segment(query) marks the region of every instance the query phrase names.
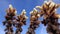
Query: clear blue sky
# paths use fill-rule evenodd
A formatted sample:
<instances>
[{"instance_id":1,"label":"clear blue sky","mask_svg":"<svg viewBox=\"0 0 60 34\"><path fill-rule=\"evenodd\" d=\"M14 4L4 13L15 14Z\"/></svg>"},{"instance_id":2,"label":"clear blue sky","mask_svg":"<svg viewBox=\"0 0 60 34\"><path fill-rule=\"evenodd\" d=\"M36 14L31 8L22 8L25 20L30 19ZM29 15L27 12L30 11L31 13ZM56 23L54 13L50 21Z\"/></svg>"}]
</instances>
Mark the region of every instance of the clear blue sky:
<instances>
[{"instance_id":1,"label":"clear blue sky","mask_svg":"<svg viewBox=\"0 0 60 34\"><path fill-rule=\"evenodd\" d=\"M6 14L5 10L7 9L9 4L12 4L14 8L16 8L18 16L24 8L25 9L26 9L27 14L25 14L29 17L29 12L33 10L34 7L38 5L42 5L44 2L44 0L0 0L0 34L4 34L5 32L4 33L5 26L2 25L2 21L6 19L4 17ZM35 34L47 34L46 29L46 27L42 24L41 23L39 28L36 29L38 30L34 31L37 33ZM26 34L27 31L29 26L29 19L27 21L27 25L22 27L23 29L22 33L20 34ZM58 3L59 4L60 4L60 0L54 0L54 2ZM60 13L60 9L59 11L60 7L57 12L58 13ZM14 28L14 30L15 30L15 29Z\"/></svg>"}]
</instances>

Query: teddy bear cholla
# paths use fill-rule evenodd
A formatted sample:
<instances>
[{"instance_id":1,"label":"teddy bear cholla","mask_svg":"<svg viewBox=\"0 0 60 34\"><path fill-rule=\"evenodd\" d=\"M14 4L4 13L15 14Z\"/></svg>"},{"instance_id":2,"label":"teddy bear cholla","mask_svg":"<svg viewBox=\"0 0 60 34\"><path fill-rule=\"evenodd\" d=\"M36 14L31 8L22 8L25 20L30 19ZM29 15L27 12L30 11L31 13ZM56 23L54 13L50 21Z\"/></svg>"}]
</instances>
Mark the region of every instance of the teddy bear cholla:
<instances>
[{"instance_id":1,"label":"teddy bear cholla","mask_svg":"<svg viewBox=\"0 0 60 34\"><path fill-rule=\"evenodd\" d=\"M21 34L22 30L21 26L22 27L24 25L26 25L26 21L28 17L27 18L25 10L24 8L21 14L16 17L18 18L17 21L19 23L16 23L16 29L17 27L16 32L15 34Z\"/></svg>"},{"instance_id":2,"label":"teddy bear cholla","mask_svg":"<svg viewBox=\"0 0 60 34\"><path fill-rule=\"evenodd\" d=\"M6 27L5 31L7 31L6 34L12 34L13 34L13 30L12 26L13 24L12 20L14 19L14 15L15 16L17 11L13 8L11 4L10 4L8 9L6 10L6 14L5 19L7 20L3 21L3 25L7 26ZM9 32L10 32L11 33L9 33Z\"/></svg>"},{"instance_id":3,"label":"teddy bear cholla","mask_svg":"<svg viewBox=\"0 0 60 34\"><path fill-rule=\"evenodd\" d=\"M46 0L45 3L41 6L36 6L37 9L38 7L41 11L40 14L45 16L44 17L44 18L42 22L46 27L47 24L47 32L50 34L60 34L59 31L60 33L59 26L58 20L60 17L60 15L56 13L56 9L60 6L59 4L55 4L54 2L50 1L47 2Z\"/></svg>"},{"instance_id":4,"label":"teddy bear cholla","mask_svg":"<svg viewBox=\"0 0 60 34\"><path fill-rule=\"evenodd\" d=\"M40 21L38 19L40 16L39 12L34 8L35 9L31 12L30 21L30 25L35 25L39 25ZM34 26L33 29L35 29ZM32 27L33 26L31 26L31 27Z\"/></svg>"},{"instance_id":5,"label":"teddy bear cholla","mask_svg":"<svg viewBox=\"0 0 60 34\"><path fill-rule=\"evenodd\" d=\"M34 8L33 11L30 12L30 16L31 14L30 19L30 26L29 26L27 34L35 34L34 30L39 27L40 22L38 18L40 17L40 15L38 11Z\"/></svg>"}]
</instances>

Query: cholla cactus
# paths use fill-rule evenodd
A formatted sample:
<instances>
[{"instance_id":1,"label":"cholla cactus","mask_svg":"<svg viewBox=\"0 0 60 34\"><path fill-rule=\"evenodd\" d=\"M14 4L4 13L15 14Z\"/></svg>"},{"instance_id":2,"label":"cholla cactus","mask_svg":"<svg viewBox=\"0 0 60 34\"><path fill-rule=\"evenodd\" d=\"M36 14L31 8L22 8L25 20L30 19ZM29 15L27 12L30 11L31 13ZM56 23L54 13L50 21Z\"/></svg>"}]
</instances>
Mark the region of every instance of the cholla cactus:
<instances>
[{"instance_id":1,"label":"cholla cactus","mask_svg":"<svg viewBox=\"0 0 60 34\"><path fill-rule=\"evenodd\" d=\"M49 1L45 1L43 5L41 6L36 6L37 9L38 7L41 11L40 14L43 15L44 15L44 20L48 17L54 13L56 13L56 7L57 9L60 5L58 4L53 3L55 2Z\"/></svg>"},{"instance_id":2,"label":"cholla cactus","mask_svg":"<svg viewBox=\"0 0 60 34\"><path fill-rule=\"evenodd\" d=\"M20 21L25 25L26 25L26 19L28 19L28 17L26 15L25 9L24 9L21 14L21 15L17 17L20 17Z\"/></svg>"},{"instance_id":3,"label":"cholla cactus","mask_svg":"<svg viewBox=\"0 0 60 34\"><path fill-rule=\"evenodd\" d=\"M47 0L49 1L44 1L44 4L41 6L36 6L36 8L32 9L34 10L30 12L30 25L26 34L35 34L35 31L37 27L38 29L40 22L42 22L42 24L44 24L45 27L47 24L47 28L46 29L48 34L60 34L60 30L59 27L60 23L58 23L58 19L60 18L60 14L57 14L56 11L58 7L59 9L60 5L60 4L57 4L52 1L53 0ZM14 7L10 4L8 9L6 10L6 14L5 19L6 19L3 23L4 26L6 26L6 30L5 28L6 33L4 34L14 34L13 31L14 33L13 28L14 25L16 27L16 31L15 34L21 34L22 30L23 30L22 27L24 25L26 25L26 21L28 17L27 18L25 10L24 8L21 14L17 16L17 19L16 17L15 19L16 15L17 12L15 8L12 8ZM41 21L39 19L42 15L43 17L43 21ZM39 11L35 9L38 8L42 11L37 12Z\"/></svg>"},{"instance_id":4,"label":"cholla cactus","mask_svg":"<svg viewBox=\"0 0 60 34\"><path fill-rule=\"evenodd\" d=\"M3 25L7 26L6 27L5 31L7 31L6 34L13 34L13 26L12 28L13 22L11 21L13 21L15 14L16 16L16 11L12 6L11 4L10 4L8 9L6 11L7 13L5 17L6 20L3 22Z\"/></svg>"},{"instance_id":5,"label":"cholla cactus","mask_svg":"<svg viewBox=\"0 0 60 34\"><path fill-rule=\"evenodd\" d=\"M29 26L27 34L35 34L34 29L35 31L36 27L37 29L40 23L40 21L38 19L40 16L39 12L34 8L34 10L30 12L30 16L31 14L30 19L30 28Z\"/></svg>"},{"instance_id":6,"label":"cholla cactus","mask_svg":"<svg viewBox=\"0 0 60 34\"><path fill-rule=\"evenodd\" d=\"M60 5L58 4L53 3L55 2L49 1L45 1L45 3L41 6L36 6L37 9L38 7L41 11L40 14L45 16L44 17L44 18L42 22L46 27L47 24L47 32L50 34L60 34L59 31L60 33L59 27L58 18L60 18L60 15L58 14L56 14L56 10Z\"/></svg>"},{"instance_id":7,"label":"cholla cactus","mask_svg":"<svg viewBox=\"0 0 60 34\"><path fill-rule=\"evenodd\" d=\"M34 10L32 11L30 19L31 23L34 23L34 21L38 21L38 19L40 16L39 12L34 8ZM38 22L35 23L40 24Z\"/></svg>"},{"instance_id":8,"label":"cholla cactus","mask_svg":"<svg viewBox=\"0 0 60 34\"><path fill-rule=\"evenodd\" d=\"M8 15L15 16L17 12L16 9L13 8L11 4L10 4L8 9L6 11ZM13 13L13 14L12 15L12 13Z\"/></svg>"},{"instance_id":9,"label":"cholla cactus","mask_svg":"<svg viewBox=\"0 0 60 34\"><path fill-rule=\"evenodd\" d=\"M18 18L17 21L18 23L16 25L16 29L17 27L16 32L15 34L21 34L22 30L21 26L26 25L26 21L28 17L27 18L26 13L24 9L21 14L18 16L16 17Z\"/></svg>"}]
</instances>

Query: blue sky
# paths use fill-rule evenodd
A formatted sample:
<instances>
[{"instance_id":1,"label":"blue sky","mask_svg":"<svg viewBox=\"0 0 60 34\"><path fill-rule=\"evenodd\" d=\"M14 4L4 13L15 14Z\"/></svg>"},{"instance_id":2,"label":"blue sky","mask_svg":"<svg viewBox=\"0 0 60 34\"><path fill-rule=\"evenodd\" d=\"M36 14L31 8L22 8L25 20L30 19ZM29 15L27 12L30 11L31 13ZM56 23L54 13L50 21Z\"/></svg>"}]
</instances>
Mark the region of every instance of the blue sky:
<instances>
[{"instance_id":1,"label":"blue sky","mask_svg":"<svg viewBox=\"0 0 60 34\"><path fill-rule=\"evenodd\" d=\"M41 6L44 2L44 0L0 0L0 34L4 34L5 32L4 33L5 26L2 25L2 21L6 20L5 19L4 17L6 14L5 10L8 8L9 4L12 4L14 8L16 8L18 16L20 14L23 9L25 9L27 13L26 15L29 17L30 13L29 15L30 10L31 12L35 6L40 5ZM41 23L39 28L36 29L38 30L35 30L36 34L47 34L46 29L46 27L42 24ZM23 29L22 33L20 34L26 34L27 30L28 32L29 23L29 19L27 19L27 25L26 25L22 27ZM54 0L55 3L60 4L60 0ZM57 13L60 13L60 9L59 11L60 8L58 8ZM14 28L14 30L15 30L15 29Z\"/></svg>"}]
</instances>

